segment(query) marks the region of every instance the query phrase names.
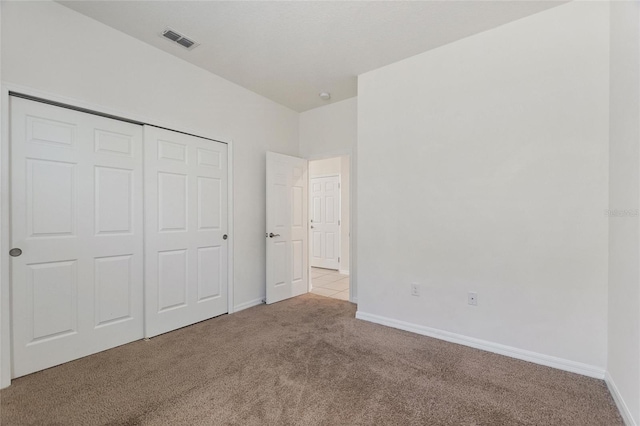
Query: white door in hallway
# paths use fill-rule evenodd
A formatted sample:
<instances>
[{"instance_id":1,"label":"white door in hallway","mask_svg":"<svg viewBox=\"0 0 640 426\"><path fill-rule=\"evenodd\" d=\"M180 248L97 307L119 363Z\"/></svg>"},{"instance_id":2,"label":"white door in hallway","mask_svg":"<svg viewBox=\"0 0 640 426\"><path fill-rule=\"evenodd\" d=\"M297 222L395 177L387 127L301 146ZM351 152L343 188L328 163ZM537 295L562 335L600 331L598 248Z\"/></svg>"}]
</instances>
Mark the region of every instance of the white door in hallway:
<instances>
[{"instance_id":1,"label":"white door in hallway","mask_svg":"<svg viewBox=\"0 0 640 426\"><path fill-rule=\"evenodd\" d=\"M340 191L339 176L315 177L310 180L311 204L310 208L311 248L311 266L339 270L340 242Z\"/></svg>"},{"instance_id":2,"label":"white door in hallway","mask_svg":"<svg viewBox=\"0 0 640 426\"><path fill-rule=\"evenodd\" d=\"M266 300L268 304L303 294L308 292L308 238L307 219L308 213L307 174L308 164L307 160L275 153L267 152L266 169Z\"/></svg>"},{"instance_id":3,"label":"white door in hallway","mask_svg":"<svg viewBox=\"0 0 640 426\"><path fill-rule=\"evenodd\" d=\"M13 365L12 377L18 377L132 341L143 337L143 279L142 126L97 116L11 96L11 242L15 258L11 256Z\"/></svg>"},{"instance_id":4,"label":"white door in hallway","mask_svg":"<svg viewBox=\"0 0 640 426\"><path fill-rule=\"evenodd\" d=\"M151 126L144 126L145 150L145 317L145 336L150 337L205 320L228 312L228 245L227 241L228 211L228 169L227 144Z\"/></svg>"}]
</instances>

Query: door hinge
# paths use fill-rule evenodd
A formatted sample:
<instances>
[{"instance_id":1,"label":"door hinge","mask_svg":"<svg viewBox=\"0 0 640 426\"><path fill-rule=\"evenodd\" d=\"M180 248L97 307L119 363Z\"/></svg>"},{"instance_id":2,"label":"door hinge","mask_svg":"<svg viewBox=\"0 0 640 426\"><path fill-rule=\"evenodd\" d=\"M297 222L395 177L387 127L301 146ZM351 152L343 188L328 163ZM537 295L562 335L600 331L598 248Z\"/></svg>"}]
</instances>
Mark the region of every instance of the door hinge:
<instances>
[{"instance_id":1,"label":"door hinge","mask_svg":"<svg viewBox=\"0 0 640 426\"><path fill-rule=\"evenodd\" d=\"M338 225L340 226L341 225L341 221L339 219L338 221Z\"/></svg>"},{"instance_id":2,"label":"door hinge","mask_svg":"<svg viewBox=\"0 0 640 426\"><path fill-rule=\"evenodd\" d=\"M340 262L340 257L338 257L338 262Z\"/></svg>"},{"instance_id":3,"label":"door hinge","mask_svg":"<svg viewBox=\"0 0 640 426\"><path fill-rule=\"evenodd\" d=\"M342 184L338 183L338 187L340 190L340 185Z\"/></svg>"}]
</instances>

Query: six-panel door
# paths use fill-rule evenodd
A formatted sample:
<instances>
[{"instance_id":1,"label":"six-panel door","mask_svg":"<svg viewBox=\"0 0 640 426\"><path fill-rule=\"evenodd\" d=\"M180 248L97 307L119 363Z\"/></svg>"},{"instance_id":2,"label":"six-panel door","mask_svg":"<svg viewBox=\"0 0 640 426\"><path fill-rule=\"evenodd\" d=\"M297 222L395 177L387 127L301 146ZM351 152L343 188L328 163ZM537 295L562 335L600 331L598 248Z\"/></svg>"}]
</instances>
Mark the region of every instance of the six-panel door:
<instances>
[{"instance_id":1,"label":"six-panel door","mask_svg":"<svg viewBox=\"0 0 640 426\"><path fill-rule=\"evenodd\" d=\"M266 271L267 275L266 300L268 304L306 293L308 289L308 231L307 227L308 213L307 175L308 171L307 160L267 151L266 166Z\"/></svg>"},{"instance_id":2,"label":"six-panel door","mask_svg":"<svg viewBox=\"0 0 640 426\"><path fill-rule=\"evenodd\" d=\"M11 247L22 249L22 255L12 258L13 377L17 377L141 338L143 334L143 305L142 126L109 119L32 101L11 97Z\"/></svg>"},{"instance_id":3,"label":"six-panel door","mask_svg":"<svg viewBox=\"0 0 640 426\"><path fill-rule=\"evenodd\" d=\"M198 322L228 312L227 285L227 267L228 245L226 237L227 227L227 144L150 126L145 126L145 274L146 287L145 336L150 337Z\"/></svg>"},{"instance_id":4,"label":"six-panel door","mask_svg":"<svg viewBox=\"0 0 640 426\"><path fill-rule=\"evenodd\" d=\"M339 176L328 176L326 177L318 177L310 179L311 204L310 208L311 248L311 266L339 270L340 236L339 218L340 214L340 199Z\"/></svg>"}]
</instances>

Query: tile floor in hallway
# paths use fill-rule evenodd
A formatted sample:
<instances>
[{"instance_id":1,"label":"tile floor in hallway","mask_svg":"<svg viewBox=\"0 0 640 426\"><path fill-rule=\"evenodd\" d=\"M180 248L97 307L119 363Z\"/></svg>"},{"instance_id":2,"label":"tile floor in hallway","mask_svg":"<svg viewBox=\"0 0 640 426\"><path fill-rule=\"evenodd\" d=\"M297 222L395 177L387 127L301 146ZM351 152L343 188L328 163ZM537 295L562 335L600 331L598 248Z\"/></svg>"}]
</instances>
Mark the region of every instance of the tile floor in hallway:
<instances>
[{"instance_id":1,"label":"tile floor in hallway","mask_svg":"<svg viewBox=\"0 0 640 426\"><path fill-rule=\"evenodd\" d=\"M349 301L349 275L340 274L338 271L312 267L311 272L312 293L333 298Z\"/></svg>"}]
</instances>

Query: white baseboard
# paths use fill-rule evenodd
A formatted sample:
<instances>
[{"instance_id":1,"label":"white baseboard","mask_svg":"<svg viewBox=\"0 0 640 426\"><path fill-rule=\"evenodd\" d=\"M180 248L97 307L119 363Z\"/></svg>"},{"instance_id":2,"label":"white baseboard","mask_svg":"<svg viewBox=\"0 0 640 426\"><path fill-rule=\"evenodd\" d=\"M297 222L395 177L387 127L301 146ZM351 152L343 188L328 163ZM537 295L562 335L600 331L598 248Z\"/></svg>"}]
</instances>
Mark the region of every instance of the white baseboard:
<instances>
[{"instance_id":1,"label":"white baseboard","mask_svg":"<svg viewBox=\"0 0 640 426\"><path fill-rule=\"evenodd\" d=\"M630 411L618 389L609 373L610 372L606 372L605 381L610 392L623 419L626 426L639 426L634 420Z\"/></svg>"},{"instance_id":2,"label":"white baseboard","mask_svg":"<svg viewBox=\"0 0 640 426\"><path fill-rule=\"evenodd\" d=\"M264 303L264 299L263 298L260 298L239 304L234 307L234 313L253 307Z\"/></svg>"},{"instance_id":3,"label":"white baseboard","mask_svg":"<svg viewBox=\"0 0 640 426\"><path fill-rule=\"evenodd\" d=\"M341 274L345 275L349 275L349 270L339 270L338 272Z\"/></svg>"},{"instance_id":4,"label":"white baseboard","mask_svg":"<svg viewBox=\"0 0 640 426\"><path fill-rule=\"evenodd\" d=\"M435 338L442 340L475 348L546 366L587 376L600 379L605 379L605 370L599 367L573 361L504 345L470 337L446 331L406 322L360 311L356 311L356 318L375 323Z\"/></svg>"}]
</instances>

